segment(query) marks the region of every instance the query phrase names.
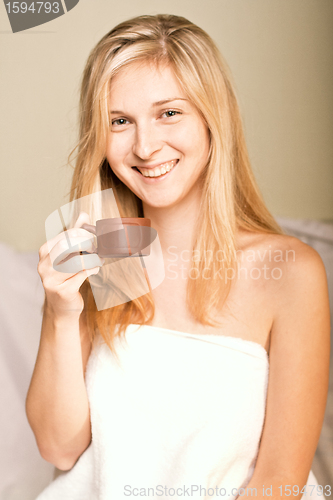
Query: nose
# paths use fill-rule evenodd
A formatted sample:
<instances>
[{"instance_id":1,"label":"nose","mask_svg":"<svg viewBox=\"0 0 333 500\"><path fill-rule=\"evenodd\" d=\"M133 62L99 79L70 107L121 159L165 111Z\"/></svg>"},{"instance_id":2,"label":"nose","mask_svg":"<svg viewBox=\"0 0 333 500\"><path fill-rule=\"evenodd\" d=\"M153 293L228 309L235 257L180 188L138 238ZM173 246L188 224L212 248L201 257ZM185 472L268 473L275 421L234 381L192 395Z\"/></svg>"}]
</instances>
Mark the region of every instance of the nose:
<instances>
[{"instance_id":1,"label":"nose","mask_svg":"<svg viewBox=\"0 0 333 500\"><path fill-rule=\"evenodd\" d=\"M137 126L136 131L133 147L133 153L142 160L146 160L150 158L158 151L162 148L162 141L159 133L153 126L146 123L147 124L141 124Z\"/></svg>"}]
</instances>

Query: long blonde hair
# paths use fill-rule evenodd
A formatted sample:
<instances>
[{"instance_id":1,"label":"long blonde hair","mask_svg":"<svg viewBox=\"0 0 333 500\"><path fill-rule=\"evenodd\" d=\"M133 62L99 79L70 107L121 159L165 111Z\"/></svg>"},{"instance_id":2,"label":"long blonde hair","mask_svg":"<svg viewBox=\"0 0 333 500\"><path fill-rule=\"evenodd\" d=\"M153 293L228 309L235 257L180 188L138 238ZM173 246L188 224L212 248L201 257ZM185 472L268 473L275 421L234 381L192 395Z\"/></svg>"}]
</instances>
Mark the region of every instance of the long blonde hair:
<instances>
[{"instance_id":1,"label":"long blonde hair","mask_svg":"<svg viewBox=\"0 0 333 500\"><path fill-rule=\"evenodd\" d=\"M110 124L108 101L111 80L123 67L139 60L171 65L175 75L185 93L201 114L208 127L210 136L210 148L208 162L203 174L203 191L200 215L192 257L192 268L197 278L188 280L187 291L187 304L194 318L204 325L217 325L212 313L221 309L230 291L231 281L223 279L228 270L237 268L235 229L242 228L259 232L283 234L282 230L268 210L257 186L250 164L238 105L229 70L214 42L205 31L183 17L161 14L153 16L145 15L133 18L119 24L103 37L91 52L85 67L81 84L79 142L69 156L69 164L73 154L77 148L76 163L70 193L71 201L100 190L112 188L114 192L121 217L143 217L141 200L114 175L106 159L106 147ZM138 298L105 310L97 311L90 286L86 279L80 290L84 299L87 322L92 342L98 330L107 344L114 351L114 336L123 334L130 323L145 324L153 318L155 310L153 298L150 292ZM214 273L215 264L221 269L217 278ZM218 252L224 256L222 263L217 257ZM202 256L198 260L194 255Z\"/></svg>"}]
</instances>

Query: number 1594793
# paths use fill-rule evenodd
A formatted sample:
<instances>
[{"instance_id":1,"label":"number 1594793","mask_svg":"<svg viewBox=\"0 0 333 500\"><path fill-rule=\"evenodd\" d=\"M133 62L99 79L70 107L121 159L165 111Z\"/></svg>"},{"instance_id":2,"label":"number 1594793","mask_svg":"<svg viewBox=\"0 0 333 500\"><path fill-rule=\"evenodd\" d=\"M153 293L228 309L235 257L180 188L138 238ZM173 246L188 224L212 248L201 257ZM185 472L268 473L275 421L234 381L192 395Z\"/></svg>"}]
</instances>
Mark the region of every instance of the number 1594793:
<instances>
[{"instance_id":1,"label":"number 1594793","mask_svg":"<svg viewBox=\"0 0 333 500\"><path fill-rule=\"evenodd\" d=\"M8 14L9 13L13 13L11 14L19 13L23 14L27 13L32 14L49 13L53 13L55 14L60 12L60 7L59 2L46 2L42 1L32 2L27 2L16 1L12 2L5 3Z\"/></svg>"}]
</instances>

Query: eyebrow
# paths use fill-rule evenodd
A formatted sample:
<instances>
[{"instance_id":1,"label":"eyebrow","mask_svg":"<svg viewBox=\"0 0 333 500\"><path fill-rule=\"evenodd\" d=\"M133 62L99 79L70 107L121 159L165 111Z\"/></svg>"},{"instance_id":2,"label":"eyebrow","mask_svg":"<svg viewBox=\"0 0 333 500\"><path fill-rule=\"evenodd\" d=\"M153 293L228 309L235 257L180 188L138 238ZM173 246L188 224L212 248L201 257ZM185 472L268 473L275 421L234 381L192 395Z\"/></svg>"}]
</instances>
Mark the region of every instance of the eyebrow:
<instances>
[{"instance_id":1,"label":"eyebrow","mask_svg":"<svg viewBox=\"0 0 333 500\"><path fill-rule=\"evenodd\" d=\"M185 98L173 97L174 98L169 98L162 100L156 102L152 104L152 107L156 107L164 104L170 102L178 100L188 101L189 100ZM122 111L113 110L109 112L111 113L109 114L124 114L124 112Z\"/></svg>"}]
</instances>

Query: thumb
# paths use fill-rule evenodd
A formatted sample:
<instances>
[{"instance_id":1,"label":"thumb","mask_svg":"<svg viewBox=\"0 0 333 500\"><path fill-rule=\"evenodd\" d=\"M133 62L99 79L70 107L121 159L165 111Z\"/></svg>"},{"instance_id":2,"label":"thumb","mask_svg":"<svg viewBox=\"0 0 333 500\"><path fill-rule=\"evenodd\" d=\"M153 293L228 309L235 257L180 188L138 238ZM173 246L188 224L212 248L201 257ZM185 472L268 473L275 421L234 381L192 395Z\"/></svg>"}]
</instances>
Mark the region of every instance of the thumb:
<instances>
[{"instance_id":1,"label":"thumb","mask_svg":"<svg viewBox=\"0 0 333 500\"><path fill-rule=\"evenodd\" d=\"M90 218L89 214L83 211L81 211L74 225L74 227L80 227L85 223L91 224L90 223Z\"/></svg>"}]
</instances>

